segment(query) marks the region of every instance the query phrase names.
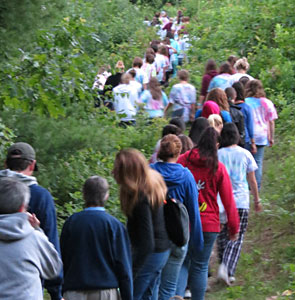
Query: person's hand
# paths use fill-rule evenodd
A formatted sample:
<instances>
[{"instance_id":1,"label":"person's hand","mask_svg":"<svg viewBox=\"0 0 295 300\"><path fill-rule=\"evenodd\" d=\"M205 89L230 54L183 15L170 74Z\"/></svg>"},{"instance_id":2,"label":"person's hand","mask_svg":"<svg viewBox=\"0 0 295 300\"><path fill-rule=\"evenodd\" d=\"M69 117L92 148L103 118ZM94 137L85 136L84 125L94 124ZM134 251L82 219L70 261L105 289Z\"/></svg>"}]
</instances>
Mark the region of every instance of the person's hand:
<instances>
[{"instance_id":1,"label":"person's hand","mask_svg":"<svg viewBox=\"0 0 295 300\"><path fill-rule=\"evenodd\" d=\"M274 139L272 138L273 139L269 139L269 147L272 147L274 144Z\"/></svg>"},{"instance_id":2,"label":"person's hand","mask_svg":"<svg viewBox=\"0 0 295 300\"><path fill-rule=\"evenodd\" d=\"M255 201L254 207L255 205L255 212L261 212L263 210L262 205L260 201L256 202Z\"/></svg>"},{"instance_id":3,"label":"person's hand","mask_svg":"<svg viewBox=\"0 0 295 300\"><path fill-rule=\"evenodd\" d=\"M236 241L238 239L239 235L239 233L235 233L237 234L230 234L230 240L232 241Z\"/></svg>"},{"instance_id":4,"label":"person's hand","mask_svg":"<svg viewBox=\"0 0 295 300\"><path fill-rule=\"evenodd\" d=\"M36 229L37 228L40 226L40 221L38 219L35 214L31 214L27 212L28 217L28 221L29 221L32 227Z\"/></svg>"},{"instance_id":5,"label":"person's hand","mask_svg":"<svg viewBox=\"0 0 295 300\"><path fill-rule=\"evenodd\" d=\"M251 144L251 152L252 154L256 154L257 153L257 149L256 144L252 143L254 144Z\"/></svg>"}]
</instances>

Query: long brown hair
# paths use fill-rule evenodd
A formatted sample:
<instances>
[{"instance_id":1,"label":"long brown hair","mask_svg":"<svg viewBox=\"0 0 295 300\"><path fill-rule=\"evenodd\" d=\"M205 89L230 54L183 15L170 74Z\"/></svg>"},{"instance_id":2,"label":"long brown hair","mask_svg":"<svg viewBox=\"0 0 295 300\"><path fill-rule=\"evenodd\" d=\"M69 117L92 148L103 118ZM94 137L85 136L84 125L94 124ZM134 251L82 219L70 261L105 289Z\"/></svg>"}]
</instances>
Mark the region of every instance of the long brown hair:
<instances>
[{"instance_id":1,"label":"long brown hair","mask_svg":"<svg viewBox=\"0 0 295 300\"><path fill-rule=\"evenodd\" d=\"M157 79L158 78L152 77L151 76L148 86L149 90L154 100L162 101L162 93L161 89L160 84Z\"/></svg>"},{"instance_id":2,"label":"long brown hair","mask_svg":"<svg viewBox=\"0 0 295 300\"><path fill-rule=\"evenodd\" d=\"M265 92L263 88L262 82L259 80L251 80L246 84L245 91L246 97L253 97L257 98L264 97L266 96Z\"/></svg>"},{"instance_id":3,"label":"long brown hair","mask_svg":"<svg viewBox=\"0 0 295 300\"><path fill-rule=\"evenodd\" d=\"M222 110L229 111L229 106L226 94L222 89L218 88L213 88L208 94L206 98L206 101L210 101L209 100L213 101L218 104L219 107L222 112Z\"/></svg>"},{"instance_id":4,"label":"long brown hair","mask_svg":"<svg viewBox=\"0 0 295 300\"><path fill-rule=\"evenodd\" d=\"M138 202L141 194L146 196L152 208L155 209L162 205L166 197L167 188L161 175L150 168L147 161L141 152L135 149L124 149L117 153L113 171L114 177L120 187L120 197L121 209L126 216L131 216L134 207Z\"/></svg>"}]
</instances>

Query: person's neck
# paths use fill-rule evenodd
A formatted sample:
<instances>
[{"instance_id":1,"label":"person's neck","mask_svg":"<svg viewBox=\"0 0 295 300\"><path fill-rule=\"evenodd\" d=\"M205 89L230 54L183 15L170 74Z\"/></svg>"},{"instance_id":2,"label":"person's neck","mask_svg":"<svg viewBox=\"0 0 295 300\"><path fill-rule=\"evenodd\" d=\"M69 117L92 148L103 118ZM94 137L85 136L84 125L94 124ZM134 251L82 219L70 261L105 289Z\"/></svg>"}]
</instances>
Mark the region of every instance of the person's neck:
<instances>
[{"instance_id":1,"label":"person's neck","mask_svg":"<svg viewBox=\"0 0 295 300\"><path fill-rule=\"evenodd\" d=\"M33 172L28 170L16 171L18 170L11 170L17 173L22 174L28 176L32 176L33 174Z\"/></svg>"},{"instance_id":2,"label":"person's neck","mask_svg":"<svg viewBox=\"0 0 295 300\"><path fill-rule=\"evenodd\" d=\"M238 73L245 74L246 74L246 70L240 69L242 70L238 70Z\"/></svg>"},{"instance_id":3,"label":"person's neck","mask_svg":"<svg viewBox=\"0 0 295 300\"><path fill-rule=\"evenodd\" d=\"M239 145L235 144L234 144L229 146L227 147L229 148L233 148Z\"/></svg>"},{"instance_id":4,"label":"person's neck","mask_svg":"<svg viewBox=\"0 0 295 300\"><path fill-rule=\"evenodd\" d=\"M180 83L183 84L187 84L189 82L187 81L181 80Z\"/></svg>"},{"instance_id":5,"label":"person's neck","mask_svg":"<svg viewBox=\"0 0 295 300\"><path fill-rule=\"evenodd\" d=\"M178 157L175 157L173 158L166 159L168 160L165 162L170 163L177 163Z\"/></svg>"}]
</instances>

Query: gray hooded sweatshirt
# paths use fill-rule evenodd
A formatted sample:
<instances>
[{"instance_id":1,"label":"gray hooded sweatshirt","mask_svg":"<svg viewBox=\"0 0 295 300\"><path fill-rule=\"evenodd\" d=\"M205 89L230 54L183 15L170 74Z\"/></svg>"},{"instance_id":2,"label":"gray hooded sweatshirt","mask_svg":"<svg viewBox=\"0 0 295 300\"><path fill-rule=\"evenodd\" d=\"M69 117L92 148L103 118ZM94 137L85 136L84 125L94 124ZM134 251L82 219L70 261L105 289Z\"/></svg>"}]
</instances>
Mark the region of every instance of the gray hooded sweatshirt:
<instances>
[{"instance_id":1,"label":"gray hooded sweatshirt","mask_svg":"<svg viewBox=\"0 0 295 300\"><path fill-rule=\"evenodd\" d=\"M28 217L26 213L13 213L15 214L0 215L0 299L12 300L26 300L30 299L39 300L43 299L43 292L40 278L49 279L56 277L61 272L62 264L58 254L54 247L48 240L44 233L33 228L28 221Z\"/></svg>"}]
</instances>

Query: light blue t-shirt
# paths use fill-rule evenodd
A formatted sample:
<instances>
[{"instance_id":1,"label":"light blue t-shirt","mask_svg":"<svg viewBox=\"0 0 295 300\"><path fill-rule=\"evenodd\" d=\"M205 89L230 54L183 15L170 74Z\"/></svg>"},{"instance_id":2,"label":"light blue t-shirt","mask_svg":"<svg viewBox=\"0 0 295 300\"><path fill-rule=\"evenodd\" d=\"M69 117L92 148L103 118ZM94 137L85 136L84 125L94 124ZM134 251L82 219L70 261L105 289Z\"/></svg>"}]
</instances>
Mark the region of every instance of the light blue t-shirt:
<instances>
[{"instance_id":1,"label":"light blue t-shirt","mask_svg":"<svg viewBox=\"0 0 295 300\"><path fill-rule=\"evenodd\" d=\"M256 163L251 153L247 150L238 146L228 147L222 148L218 150L218 155L219 161L224 164L230 177L232 185L234 197L236 204L237 208L249 209L250 205L249 188L247 180L247 174L254 171L258 168Z\"/></svg>"},{"instance_id":2,"label":"light blue t-shirt","mask_svg":"<svg viewBox=\"0 0 295 300\"><path fill-rule=\"evenodd\" d=\"M211 80L208 88L208 92L215 88L222 88L220 89L224 90L229 87L231 87L229 80L231 76L232 75L225 73L223 73L216 76ZM209 98L208 100L210 100Z\"/></svg>"}]
</instances>

